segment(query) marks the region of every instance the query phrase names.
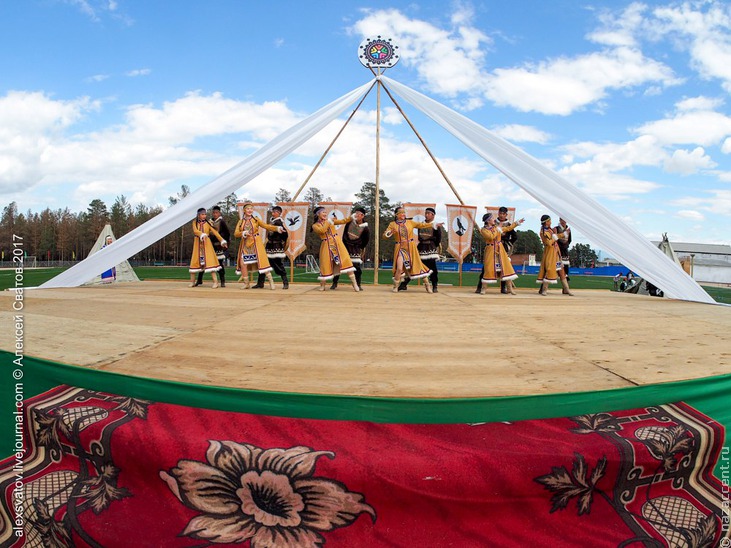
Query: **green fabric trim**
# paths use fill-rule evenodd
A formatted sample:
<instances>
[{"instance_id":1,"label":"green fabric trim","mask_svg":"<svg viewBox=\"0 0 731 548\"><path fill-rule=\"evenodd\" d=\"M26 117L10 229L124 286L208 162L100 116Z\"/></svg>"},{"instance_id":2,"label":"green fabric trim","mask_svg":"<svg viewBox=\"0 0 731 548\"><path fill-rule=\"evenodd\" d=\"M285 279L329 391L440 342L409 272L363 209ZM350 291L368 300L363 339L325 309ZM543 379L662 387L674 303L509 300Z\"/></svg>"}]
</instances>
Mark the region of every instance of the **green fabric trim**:
<instances>
[{"instance_id":1,"label":"green fabric trim","mask_svg":"<svg viewBox=\"0 0 731 548\"><path fill-rule=\"evenodd\" d=\"M469 423L544 419L635 408L684 401L729 428L731 424L731 407L728 403L731 392L731 374L692 380L601 391L486 398L395 398L323 395L249 390L184 383L130 376L24 356L22 368L13 364L15 354L0 350L0 364L7 380L0 383L0 397L2 416L0 423L0 456L12 453L16 386L12 373L15 369L23 369L23 397L28 399L59 385L68 385L159 402L218 410L298 418L368 421L382 423Z\"/></svg>"}]
</instances>

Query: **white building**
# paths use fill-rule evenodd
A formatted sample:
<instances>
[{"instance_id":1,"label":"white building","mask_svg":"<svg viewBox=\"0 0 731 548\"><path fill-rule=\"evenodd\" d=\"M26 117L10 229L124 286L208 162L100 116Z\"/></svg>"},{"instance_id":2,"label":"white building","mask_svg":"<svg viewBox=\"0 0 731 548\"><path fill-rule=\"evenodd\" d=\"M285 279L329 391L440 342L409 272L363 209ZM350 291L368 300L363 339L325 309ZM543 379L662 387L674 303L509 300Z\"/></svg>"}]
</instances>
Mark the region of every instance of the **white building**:
<instances>
[{"instance_id":1,"label":"white building","mask_svg":"<svg viewBox=\"0 0 731 548\"><path fill-rule=\"evenodd\" d=\"M717 244L707 244L676 242L672 241L671 245L683 267L696 281L726 284L731 284L731 245Z\"/></svg>"}]
</instances>

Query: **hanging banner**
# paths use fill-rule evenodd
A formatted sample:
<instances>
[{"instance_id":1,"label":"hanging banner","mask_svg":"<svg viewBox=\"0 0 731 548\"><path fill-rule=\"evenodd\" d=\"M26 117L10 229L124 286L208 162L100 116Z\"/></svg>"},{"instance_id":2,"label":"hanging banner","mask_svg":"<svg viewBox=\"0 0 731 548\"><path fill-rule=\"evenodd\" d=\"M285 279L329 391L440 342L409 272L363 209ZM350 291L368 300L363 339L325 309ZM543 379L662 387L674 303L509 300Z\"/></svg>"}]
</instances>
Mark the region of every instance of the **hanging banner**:
<instances>
[{"instance_id":1,"label":"hanging banner","mask_svg":"<svg viewBox=\"0 0 731 548\"><path fill-rule=\"evenodd\" d=\"M497 219L499 210L499 206L485 206L486 213L491 213L497 221ZM514 207L508 207L508 214L507 218L508 224L512 224L515 220L515 216L516 210Z\"/></svg>"},{"instance_id":2,"label":"hanging banner","mask_svg":"<svg viewBox=\"0 0 731 548\"><path fill-rule=\"evenodd\" d=\"M335 218L340 219L348 218L351 214L353 202L321 202L317 205L324 207L328 213L328 218L333 219L333 213ZM344 225L336 225L337 232L342 235Z\"/></svg>"},{"instance_id":3,"label":"hanging banner","mask_svg":"<svg viewBox=\"0 0 731 548\"><path fill-rule=\"evenodd\" d=\"M238 202L237 207L240 220L243 216L244 205L248 203L254 207L253 216L259 220L267 223L268 213L271 206L270 202ZM267 230L264 227L259 229L262 241L266 241Z\"/></svg>"},{"instance_id":4,"label":"hanging banner","mask_svg":"<svg viewBox=\"0 0 731 548\"><path fill-rule=\"evenodd\" d=\"M296 257L304 251L306 247L305 243L308 224L309 202L279 202L278 204L282 209L282 218L286 229L288 233L287 248L285 253L293 263Z\"/></svg>"},{"instance_id":5,"label":"hanging banner","mask_svg":"<svg viewBox=\"0 0 731 548\"><path fill-rule=\"evenodd\" d=\"M448 231L448 252L461 263L466 255L470 253L472 241L475 215L477 210L477 206L459 205L454 205L446 204L447 211L448 223L447 227Z\"/></svg>"},{"instance_id":6,"label":"hanging banner","mask_svg":"<svg viewBox=\"0 0 731 548\"><path fill-rule=\"evenodd\" d=\"M404 203L403 205L406 215L407 219L411 219L416 222L425 222L425 218L424 214L427 207L436 208L436 203ZM414 234L418 236L418 229L414 229Z\"/></svg>"}]
</instances>

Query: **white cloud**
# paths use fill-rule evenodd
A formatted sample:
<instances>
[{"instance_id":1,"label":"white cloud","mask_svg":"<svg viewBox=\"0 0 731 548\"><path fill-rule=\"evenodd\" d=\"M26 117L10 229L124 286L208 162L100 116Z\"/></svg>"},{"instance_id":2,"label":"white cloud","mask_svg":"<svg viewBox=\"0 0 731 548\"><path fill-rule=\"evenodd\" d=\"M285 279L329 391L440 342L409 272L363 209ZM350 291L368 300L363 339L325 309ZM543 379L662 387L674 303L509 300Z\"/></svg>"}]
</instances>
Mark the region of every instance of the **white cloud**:
<instances>
[{"instance_id":1,"label":"white cloud","mask_svg":"<svg viewBox=\"0 0 731 548\"><path fill-rule=\"evenodd\" d=\"M548 114L567 115L592 103L596 103L605 97L610 89L619 89L659 82L666 86L678 84L671 70L663 64L643 56L639 50L623 47L568 58L564 57L516 68L497 69L487 83L487 96L499 105L511 106L521 111L532 111Z\"/></svg>"},{"instance_id":2,"label":"white cloud","mask_svg":"<svg viewBox=\"0 0 731 548\"><path fill-rule=\"evenodd\" d=\"M586 162L577 165L576 169L589 172L596 171L617 171L630 168L638 165L651 166L659 165L667 156L655 137L648 135L644 135L626 143L607 143L603 144L592 142L584 142L567 145L563 147L572 157L589 158Z\"/></svg>"},{"instance_id":3,"label":"white cloud","mask_svg":"<svg viewBox=\"0 0 731 548\"><path fill-rule=\"evenodd\" d=\"M150 105L134 105L128 108L125 127L117 132L120 138L137 142L159 141L178 144L189 143L199 137L242 132L251 132L256 140L268 141L296 122L298 117L287 108L284 103L274 101L261 103L245 102L225 98L220 92L206 96L196 92L190 92L182 98L164 103L161 109Z\"/></svg>"},{"instance_id":4,"label":"white cloud","mask_svg":"<svg viewBox=\"0 0 731 548\"><path fill-rule=\"evenodd\" d=\"M633 195L648 193L661 187L657 183L637 178L624 172L639 166L656 166L661 164L668 156L654 138L649 136L643 136L625 143L604 143L584 142L568 145L562 148L568 152L563 158L565 165L558 170L559 173L593 196L608 198L614 200L625 199ZM582 158L588 158L584 161L575 161Z\"/></svg>"},{"instance_id":5,"label":"white cloud","mask_svg":"<svg viewBox=\"0 0 731 548\"><path fill-rule=\"evenodd\" d=\"M598 31L590 35L591 39L604 45L602 50L570 57L562 57L516 67L498 67L491 74L486 68L486 56L493 43L492 39L474 26L472 11L460 5L453 14L446 29L433 23L411 18L394 9L369 12L349 30L365 37L378 34L390 36L400 45L401 61L414 69L430 91L451 99L454 105L466 110L479 108L486 98L500 106L508 106L524 112L532 111L547 114L567 115L590 104L600 104L611 89L624 89L643 85L668 86L680 83L668 66L644 56L634 44L630 30L639 25L638 19L642 11L639 6L633 5L623 12L623 17L611 32Z\"/></svg>"},{"instance_id":6,"label":"white cloud","mask_svg":"<svg viewBox=\"0 0 731 548\"><path fill-rule=\"evenodd\" d=\"M695 210L681 210L676 213L676 216L684 219L688 219L694 221L705 221L705 216L701 213Z\"/></svg>"},{"instance_id":7,"label":"white cloud","mask_svg":"<svg viewBox=\"0 0 731 548\"><path fill-rule=\"evenodd\" d=\"M712 0L704 2L686 2L657 8L652 11L656 19L655 32L660 36L675 37L675 45L689 52L694 68L706 79L720 79L726 91L731 91L731 22L731 6L726 2Z\"/></svg>"},{"instance_id":8,"label":"white cloud","mask_svg":"<svg viewBox=\"0 0 731 548\"><path fill-rule=\"evenodd\" d=\"M680 149L674 151L671 157L666 160L664 166L665 170L670 173L678 173L682 175L688 175L696 173L700 170L713 168L717 165L705 152L702 147L697 147L691 151Z\"/></svg>"},{"instance_id":9,"label":"white cloud","mask_svg":"<svg viewBox=\"0 0 731 548\"><path fill-rule=\"evenodd\" d=\"M86 78L85 81L88 82L99 82L105 80L109 78L109 75L103 74L97 74L99 75L94 75Z\"/></svg>"},{"instance_id":10,"label":"white cloud","mask_svg":"<svg viewBox=\"0 0 731 548\"><path fill-rule=\"evenodd\" d=\"M731 216L731 190L721 189L713 189L703 193L707 196L695 196L678 199L672 202L673 205L705 211L715 215ZM726 232L726 238L728 237Z\"/></svg>"},{"instance_id":11,"label":"white cloud","mask_svg":"<svg viewBox=\"0 0 731 548\"><path fill-rule=\"evenodd\" d=\"M644 21L643 15L647 8L644 4L634 3L629 6L617 16L614 12L608 11L604 11L599 14L599 21L603 24L600 28L588 34L587 38L593 42L607 46L616 47L634 47L638 44L635 35L642 26Z\"/></svg>"},{"instance_id":12,"label":"white cloud","mask_svg":"<svg viewBox=\"0 0 731 548\"><path fill-rule=\"evenodd\" d=\"M683 111L673 117L646 123L635 129L635 133L652 136L664 145L689 144L695 144L703 146L711 146L721 144L724 138L731 134L731 117L721 113L710 111Z\"/></svg>"},{"instance_id":13,"label":"white cloud","mask_svg":"<svg viewBox=\"0 0 731 548\"><path fill-rule=\"evenodd\" d=\"M678 111L705 111L714 110L722 106L724 103L723 99L719 98L713 98L701 96L688 98L675 103Z\"/></svg>"},{"instance_id":14,"label":"white cloud","mask_svg":"<svg viewBox=\"0 0 731 548\"><path fill-rule=\"evenodd\" d=\"M147 68L142 68L144 69L136 69L128 71L125 74L126 76L131 77L145 76L150 74L152 72L151 69Z\"/></svg>"},{"instance_id":15,"label":"white cloud","mask_svg":"<svg viewBox=\"0 0 731 548\"><path fill-rule=\"evenodd\" d=\"M99 104L85 97L71 101L62 101L54 100L39 92L10 92L4 97L0 97L0 193L13 192L17 186L31 187L37 184L45 175L43 167L43 156L50 143L62 138L63 132L89 112L99 108Z\"/></svg>"},{"instance_id":16,"label":"white cloud","mask_svg":"<svg viewBox=\"0 0 731 548\"><path fill-rule=\"evenodd\" d=\"M532 126L516 124L510 124L496 127L491 130L496 134L509 141L518 142L531 142L541 144L545 144L550 141L551 137L549 134Z\"/></svg>"},{"instance_id":17,"label":"white cloud","mask_svg":"<svg viewBox=\"0 0 731 548\"><path fill-rule=\"evenodd\" d=\"M580 188L594 197L613 200L624 200L635 194L645 194L659 188L660 185L653 182L641 180L628 175L603 171L591 172L578 169L575 165L558 171L567 179L573 182Z\"/></svg>"},{"instance_id":18,"label":"white cloud","mask_svg":"<svg viewBox=\"0 0 731 548\"><path fill-rule=\"evenodd\" d=\"M127 15L119 12L119 4L114 0L60 0L63 2L78 9L82 13L90 18L93 22L100 22L104 17L108 15L126 25L130 25L135 22Z\"/></svg>"},{"instance_id":19,"label":"white cloud","mask_svg":"<svg viewBox=\"0 0 731 548\"><path fill-rule=\"evenodd\" d=\"M41 93L12 92L0 99L0 193L12 194L19 186L28 189L41 185L61 186L74 183L76 200L82 200L96 193L132 194L153 203L160 200L154 193L166 184L193 177L209 178L223 172L242 158L237 150L215 152L193 148L191 144L199 137L229 134L244 134L250 137L252 145L257 147L297 121L299 117L281 103L270 102L258 104L227 99L218 94L208 96L192 93L175 101L167 102L160 108L138 105L128 107L124 123L91 133L75 132L75 124L101 107L100 103L84 98L71 101L55 100Z\"/></svg>"},{"instance_id":20,"label":"white cloud","mask_svg":"<svg viewBox=\"0 0 731 548\"><path fill-rule=\"evenodd\" d=\"M731 137L727 137L724 141L721 147L721 151L725 154L731 154Z\"/></svg>"}]
</instances>

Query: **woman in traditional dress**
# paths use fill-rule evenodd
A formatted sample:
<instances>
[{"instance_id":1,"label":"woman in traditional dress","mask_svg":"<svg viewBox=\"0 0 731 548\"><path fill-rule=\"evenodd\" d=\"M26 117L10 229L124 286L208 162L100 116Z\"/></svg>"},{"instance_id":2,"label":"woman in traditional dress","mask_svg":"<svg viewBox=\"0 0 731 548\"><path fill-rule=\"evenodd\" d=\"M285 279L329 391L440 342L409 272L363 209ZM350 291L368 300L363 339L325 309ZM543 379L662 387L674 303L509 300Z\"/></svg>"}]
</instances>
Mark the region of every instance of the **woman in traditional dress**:
<instances>
[{"instance_id":1,"label":"woman in traditional dress","mask_svg":"<svg viewBox=\"0 0 731 548\"><path fill-rule=\"evenodd\" d=\"M548 285L557 283L559 277L563 287L563 294L573 296L570 290L563 267L560 250L557 242L559 237L551 226L551 220L550 216L546 214L541 217L541 222L540 237L544 247L543 256L538 274L537 283L542 284L538 294L545 296L547 291Z\"/></svg>"},{"instance_id":2,"label":"woman in traditional dress","mask_svg":"<svg viewBox=\"0 0 731 548\"><path fill-rule=\"evenodd\" d=\"M383 236L389 238L393 237L396 241L394 247L393 270L393 292L397 292L400 284L405 278L416 279L423 278L426 291L432 294L432 287L429 278L431 270L422 263L417 247L417 239L414 235L414 229L429 228L437 226L432 222L419 223L406 218L405 208L397 206L395 214L396 219L389 224Z\"/></svg>"},{"instance_id":3,"label":"woman in traditional dress","mask_svg":"<svg viewBox=\"0 0 731 548\"><path fill-rule=\"evenodd\" d=\"M241 289L247 289L251 287L248 274L249 270L258 270L259 274L264 274L269 284L270 289L275 290L273 278L271 273L272 269L267 256L264 243L260 234L260 226L271 232L281 233L287 230L282 226L277 226L268 224L254 216L254 208L252 204L247 202L243 208L243 215L237 224L234 236L242 238L237 255L237 267L236 274L241 276L245 283Z\"/></svg>"},{"instance_id":4,"label":"woman in traditional dress","mask_svg":"<svg viewBox=\"0 0 731 548\"><path fill-rule=\"evenodd\" d=\"M116 267L113 267L105 271L101 275L101 283L113 283L116 279ZM113 237L109 234L105 239L105 243L103 244L102 249L112 244L113 242Z\"/></svg>"},{"instance_id":5,"label":"woman in traditional dress","mask_svg":"<svg viewBox=\"0 0 731 548\"><path fill-rule=\"evenodd\" d=\"M314 219L312 230L320 236L321 240L319 255L320 274L318 278L320 285L320 290L324 292L326 283L333 279L335 275L344 274L348 275L356 292L360 291L355 275L355 268L349 254L336 230L334 225L342 225L352 221L351 217L341 220L328 218L326 208L319 206L314 209Z\"/></svg>"},{"instance_id":6,"label":"woman in traditional dress","mask_svg":"<svg viewBox=\"0 0 731 548\"><path fill-rule=\"evenodd\" d=\"M488 284L495 283L499 280L506 282L506 289L511 295L515 295L514 286L512 281L518 277L514 270L509 257L502 243L502 237L503 233L511 231L523 223L524 218L505 227L497 226L495 218L492 213L487 213L482 218L484 227L479 231L486 244L483 261L484 265L481 283L481 293L485 295Z\"/></svg>"},{"instance_id":7,"label":"woman in traditional dress","mask_svg":"<svg viewBox=\"0 0 731 548\"><path fill-rule=\"evenodd\" d=\"M197 275L200 272L210 272L212 276L214 289L219 287L217 271L221 268L211 241L209 235L212 234L218 238L225 245L226 243L220 235L207 221L206 208L200 208L197 212L197 218L192 222L192 227L195 237L189 271L191 279L189 286L195 288Z\"/></svg>"}]
</instances>

